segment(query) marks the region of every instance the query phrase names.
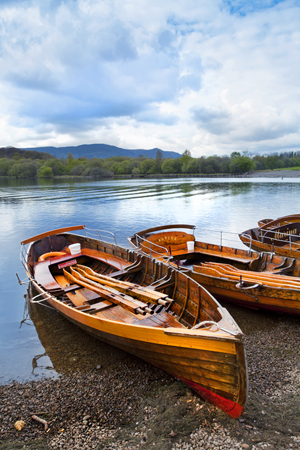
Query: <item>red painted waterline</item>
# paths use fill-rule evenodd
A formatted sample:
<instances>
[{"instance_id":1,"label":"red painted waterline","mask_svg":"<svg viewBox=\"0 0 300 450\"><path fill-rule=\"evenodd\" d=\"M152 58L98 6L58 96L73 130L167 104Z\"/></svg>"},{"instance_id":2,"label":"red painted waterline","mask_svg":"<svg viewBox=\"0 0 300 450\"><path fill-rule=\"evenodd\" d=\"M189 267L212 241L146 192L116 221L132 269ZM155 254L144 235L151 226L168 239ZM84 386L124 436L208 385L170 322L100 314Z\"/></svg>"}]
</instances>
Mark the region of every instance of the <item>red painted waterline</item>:
<instances>
[{"instance_id":1,"label":"red painted waterline","mask_svg":"<svg viewBox=\"0 0 300 450\"><path fill-rule=\"evenodd\" d=\"M186 379L182 377L176 377L188 385L199 395L205 400L214 405L218 407L226 413L232 418L236 418L240 417L244 410L242 406L237 403L227 399L212 392L204 388L198 384Z\"/></svg>"}]
</instances>

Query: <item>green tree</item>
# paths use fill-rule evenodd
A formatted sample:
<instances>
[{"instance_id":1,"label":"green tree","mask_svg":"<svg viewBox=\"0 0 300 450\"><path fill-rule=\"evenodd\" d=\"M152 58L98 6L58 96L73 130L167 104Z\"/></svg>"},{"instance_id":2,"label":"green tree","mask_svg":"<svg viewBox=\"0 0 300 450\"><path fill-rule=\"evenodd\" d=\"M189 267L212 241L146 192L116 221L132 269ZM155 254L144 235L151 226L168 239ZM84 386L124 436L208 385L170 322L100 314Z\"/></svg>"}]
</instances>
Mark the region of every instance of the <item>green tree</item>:
<instances>
[{"instance_id":1,"label":"green tree","mask_svg":"<svg viewBox=\"0 0 300 450\"><path fill-rule=\"evenodd\" d=\"M38 177L41 178L49 178L53 177L53 171L51 167L43 166L39 169L38 173Z\"/></svg>"},{"instance_id":2,"label":"green tree","mask_svg":"<svg viewBox=\"0 0 300 450\"><path fill-rule=\"evenodd\" d=\"M269 155L265 160L265 167L268 169L272 170L280 167L279 161L279 157L275 155Z\"/></svg>"},{"instance_id":3,"label":"green tree","mask_svg":"<svg viewBox=\"0 0 300 450\"><path fill-rule=\"evenodd\" d=\"M233 159L242 155L240 153L235 151L236 152L232 152L230 156L231 159Z\"/></svg>"},{"instance_id":4,"label":"green tree","mask_svg":"<svg viewBox=\"0 0 300 450\"><path fill-rule=\"evenodd\" d=\"M185 150L181 157L179 158L181 169L182 172L185 173L189 164L192 159L191 154L189 150Z\"/></svg>"},{"instance_id":5,"label":"green tree","mask_svg":"<svg viewBox=\"0 0 300 450\"><path fill-rule=\"evenodd\" d=\"M163 160L163 156L162 152L158 149L156 153L155 164L156 162L156 170L159 174L161 172L161 168Z\"/></svg>"},{"instance_id":6,"label":"green tree","mask_svg":"<svg viewBox=\"0 0 300 450\"><path fill-rule=\"evenodd\" d=\"M67 173L67 167L57 158L52 158L54 159L49 159L45 161L44 166L47 167L51 167L54 175L56 176L59 175L63 175Z\"/></svg>"},{"instance_id":7,"label":"green tree","mask_svg":"<svg viewBox=\"0 0 300 450\"><path fill-rule=\"evenodd\" d=\"M32 178L36 177L37 173L38 165L35 161L27 160L23 161L19 160L21 161L15 163L11 168L9 172L9 176L14 176L18 178Z\"/></svg>"},{"instance_id":8,"label":"green tree","mask_svg":"<svg viewBox=\"0 0 300 450\"><path fill-rule=\"evenodd\" d=\"M237 156L231 160L229 167L230 168L230 172L234 174L242 174L250 171L255 169L255 164L253 160L249 157L241 156Z\"/></svg>"},{"instance_id":9,"label":"green tree","mask_svg":"<svg viewBox=\"0 0 300 450\"><path fill-rule=\"evenodd\" d=\"M86 169L86 165L82 164L80 164L75 166L69 171L70 175L75 176L81 176L85 170Z\"/></svg>"},{"instance_id":10,"label":"green tree","mask_svg":"<svg viewBox=\"0 0 300 450\"><path fill-rule=\"evenodd\" d=\"M156 162L152 159L145 159L140 165L140 169L141 173L145 174L148 173L155 173L156 169Z\"/></svg>"},{"instance_id":11,"label":"green tree","mask_svg":"<svg viewBox=\"0 0 300 450\"><path fill-rule=\"evenodd\" d=\"M110 171L96 166L94 167L87 167L83 173L83 176L97 177L96 178L100 177L105 178L114 176L112 175L114 174Z\"/></svg>"},{"instance_id":12,"label":"green tree","mask_svg":"<svg viewBox=\"0 0 300 450\"><path fill-rule=\"evenodd\" d=\"M180 173L181 169L180 167L180 163L178 159L174 159L168 158L170 159L167 159L162 163L161 168L162 173Z\"/></svg>"},{"instance_id":13,"label":"green tree","mask_svg":"<svg viewBox=\"0 0 300 450\"><path fill-rule=\"evenodd\" d=\"M188 173L199 173L199 163L197 159L193 158L188 162L185 172Z\"/></svg>"},{"instance_id":14,"label":"green tree","mask_svg":"<svg viewBox=\"0 0 300 450\"><path fill-rule=\"evenodd\" d=\"M8 175L11 168L15 163L13 160L10 160L6 158L1 158L0 161L0 176L6 176Z\"/></svg>"}]
</instances>

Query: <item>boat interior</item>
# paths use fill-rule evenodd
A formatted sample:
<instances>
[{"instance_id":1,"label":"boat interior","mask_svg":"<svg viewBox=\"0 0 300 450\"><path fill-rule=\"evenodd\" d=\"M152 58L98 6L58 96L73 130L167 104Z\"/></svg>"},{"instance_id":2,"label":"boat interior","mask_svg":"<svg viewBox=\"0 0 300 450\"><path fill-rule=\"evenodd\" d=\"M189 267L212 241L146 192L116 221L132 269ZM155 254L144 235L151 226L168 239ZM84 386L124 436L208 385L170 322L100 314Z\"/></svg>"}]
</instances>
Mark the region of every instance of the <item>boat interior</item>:
<instances>
[{"instance_id":1,"label":"boat interior","mask_svg":"<svg viewBox=\"0 0 300 450\"><path fill-rule=\"evenodd\" d=\"M257 282L280 287L280 283L288 288L298 288L300 280L300 263L296 258L278 256L271 253L261 253L210 244L193 240L193 250L187 249L187 242L195 237L187 233L176 233L173 231L164 231L166 232L144 234L140 246L143 253L154 254L156 258L161 259L165 258L167 253L170 263L178 266L178 268L191 270L202 275L207 275L212 277L221 278L238 282L248 283L252 286ZM165 249L161 246L166 245Z\"/></svg>"},{"instance_id":2,"label":"boat interior","mask_svg":"<svg viewBox=\"0 0 300 450\"><path fill-rule=\"evenodd\" d=\"M215 300L197 283L170 265L162 264L145 255L139 255L130 250L107 243L72 234L64 234L44 237L31 244L28 266L37 284L64 304L87 314L108 320L155 327L192 328L205 321L218 322L223 318L219 310L214 305ZM80 244L80 251L76 254L70 253L70 247Z\"/></svg>"}]
</instances>

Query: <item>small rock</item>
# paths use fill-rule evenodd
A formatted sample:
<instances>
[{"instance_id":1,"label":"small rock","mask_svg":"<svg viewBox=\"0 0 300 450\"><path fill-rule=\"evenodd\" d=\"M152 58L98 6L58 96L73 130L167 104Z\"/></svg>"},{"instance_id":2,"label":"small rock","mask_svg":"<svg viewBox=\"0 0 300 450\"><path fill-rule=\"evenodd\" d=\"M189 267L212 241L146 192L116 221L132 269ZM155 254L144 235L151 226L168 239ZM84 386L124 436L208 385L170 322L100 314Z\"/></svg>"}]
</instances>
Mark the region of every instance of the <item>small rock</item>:
<instances>
[{"instance_id":1,"label":"small rock","mask_svg":"<svg viewBox=\"0 0 300 450\"><path fill-rule=\"evenodd\" d=\"M14 425L14 426L17 431L21 431L24 427L25 426L25 422L22 420L17 421Z\"/></svg>"}]
</instances>

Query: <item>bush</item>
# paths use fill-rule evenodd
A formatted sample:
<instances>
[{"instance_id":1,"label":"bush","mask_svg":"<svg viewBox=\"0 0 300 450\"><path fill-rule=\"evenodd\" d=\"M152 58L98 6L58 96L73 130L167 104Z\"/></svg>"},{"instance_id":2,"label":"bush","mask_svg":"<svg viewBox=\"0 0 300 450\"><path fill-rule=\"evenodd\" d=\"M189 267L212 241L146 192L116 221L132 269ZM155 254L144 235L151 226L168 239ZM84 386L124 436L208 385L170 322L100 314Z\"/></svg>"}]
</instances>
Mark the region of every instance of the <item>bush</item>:
<instances>
[{"instance_id":1,"label":"bush","mask_svg":"<svg viewBox=\"0 0 300 450\"><path fill-rule=\"evenodd\" d=\"M18 178L32 178L36 177L37 173L38 165L35 161L26 160L21 162L16 162L11 168L9 172L9 176L14 176Z\"/></svg>"},{"instance_id":2,"label":"bush","mask_svg":"<svg viewBox=\"0 0 300 450\"><path fill-rule=\"evenodd\" d=\"M43 166L39 169L38 173L38 177L41 178L49 178L54 176L53 171L51 167Z\"/></svg>"}]
</instances>

